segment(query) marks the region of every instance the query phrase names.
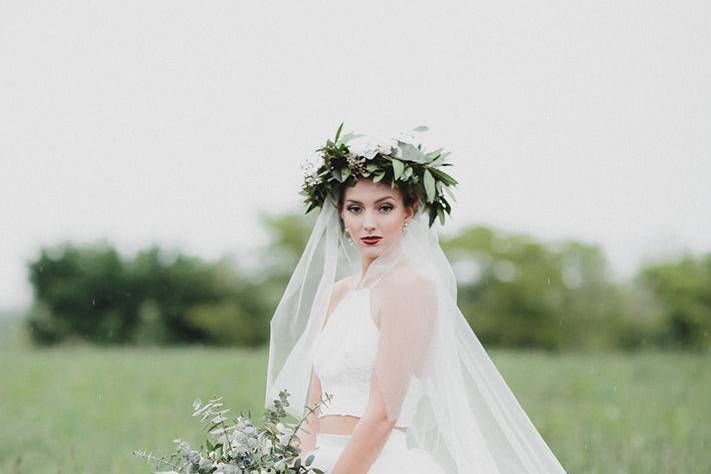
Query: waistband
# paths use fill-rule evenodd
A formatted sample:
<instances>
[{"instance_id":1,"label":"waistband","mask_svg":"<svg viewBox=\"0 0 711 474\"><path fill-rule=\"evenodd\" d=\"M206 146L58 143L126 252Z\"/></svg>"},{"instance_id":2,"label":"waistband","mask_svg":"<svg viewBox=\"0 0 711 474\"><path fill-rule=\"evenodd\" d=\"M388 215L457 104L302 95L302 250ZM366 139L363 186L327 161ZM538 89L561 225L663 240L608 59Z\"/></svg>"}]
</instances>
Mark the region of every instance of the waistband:
<instances>
[{"instance_id":1,"label":"waistband","mask_svg":"<svg viewBox=\"0 0 711 474\"><path fill-rule=\"evenodd\" d=\"M329 412L323 412L323 408L320 408L322 412L317 415L318 420L319 419L330 416L345 416L360 417L360 415L347 413L343 413L343 411L334 411L333 413ZM401 417L397 422L395 426L398 428L402 428L409 429L409 424L403 421ZM397 430L392 430L395 432L400 432Z\"/></svg>"},{"instance_id":2,"label":"waistband","mask_svg":"<svg viewBox=\"0 0 711 474\"><path fill-rule=\"evenodd\" d=\"M341 448L345 447L352 434L346 434L316 433L316 445L324 447L334 447ZM384 446L391 446L406 449L407 447L406 433L393 429Z\"/></svg>"}]
</instances>

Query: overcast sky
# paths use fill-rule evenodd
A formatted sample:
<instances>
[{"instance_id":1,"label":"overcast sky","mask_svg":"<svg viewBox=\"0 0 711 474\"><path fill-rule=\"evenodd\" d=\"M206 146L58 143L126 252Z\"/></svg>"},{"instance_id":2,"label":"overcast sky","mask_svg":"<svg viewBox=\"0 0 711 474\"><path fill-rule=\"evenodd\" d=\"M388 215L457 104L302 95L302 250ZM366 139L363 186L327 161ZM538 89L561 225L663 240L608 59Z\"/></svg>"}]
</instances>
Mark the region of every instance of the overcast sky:
<instances>
[{"instance_id":1,"label":"overcast sky","mask_svg":"<svg viewBox=\"0 0 711 474\"><path fill-rule=\"evenodd\" d=\"M443 235L469 224L491 225L505 231L527 232L543 240L577 238L603 247L617 275L631 275L642 258L682 251L711 252L711 6L705 1L564 1L472 2L434 1L282 2L216 1L5 1L0 6L0 308L24 305L32 299L25 268L41 246L69 240L79 243L105 238L129 254L154 242L208 258L240 253L264 239L256 221L257 211L277 212L300 209L301 163L345 122L345 130L388 137L424 124L431 128L423 136L425 147L450 149L458 201Z\"/></svg>"}]
</instances>

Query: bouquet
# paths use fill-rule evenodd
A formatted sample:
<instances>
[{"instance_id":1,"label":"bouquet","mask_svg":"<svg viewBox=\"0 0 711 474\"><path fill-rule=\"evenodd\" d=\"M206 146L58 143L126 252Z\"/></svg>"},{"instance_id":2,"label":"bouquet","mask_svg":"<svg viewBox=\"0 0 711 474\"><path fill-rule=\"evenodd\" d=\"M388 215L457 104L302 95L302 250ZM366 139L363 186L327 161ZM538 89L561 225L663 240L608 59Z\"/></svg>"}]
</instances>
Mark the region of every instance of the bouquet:
<instances>
[{"instance_id":1,"label":"bouquet","mask_svg":"<svg viewBox=\"0 0 711 474\"><path fill-rule=\"evenodd\" d=\"M179 438L173 440L177 445L175 454L158 457L144 451L133 451L134 455L156 462L154 474L278 474L303 474L307 473L324 474L321 469L308 467L313 463L314 457L312 453L305 460L301 459L300 439L296 434L307 417L325 402L330 401L331 396L327 394L312 408L307 406L307 412L295 425L282 421L287 415L284 407L289 405L288 399L289 393L283 389L279 394L279 399L274 401L272 407L265 410L263 418L263 426L259 429L249 416L240 415L231 420L224 416L230 409L222 409L221 397L214 397L204 405L200 399L193 401L193 416L200 416L202 423L208 424L208 437L199 449L195 449L187 442ZM169 469L160 471L161 467Z\"/></svg>"}]
</instances>

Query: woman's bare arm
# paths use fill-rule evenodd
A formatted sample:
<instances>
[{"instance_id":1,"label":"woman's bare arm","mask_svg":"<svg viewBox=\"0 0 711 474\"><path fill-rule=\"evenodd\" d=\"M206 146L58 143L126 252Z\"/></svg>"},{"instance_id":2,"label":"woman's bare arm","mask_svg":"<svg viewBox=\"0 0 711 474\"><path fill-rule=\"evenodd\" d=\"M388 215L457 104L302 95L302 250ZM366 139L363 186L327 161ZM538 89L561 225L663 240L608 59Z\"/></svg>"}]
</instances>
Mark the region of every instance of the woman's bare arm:
<instances>
[{"instance_id":1,"label":"woman's bare arm","mask_svg":"<svg viewBox=\"0 0 711 474\"><path fill-rule=\"evenodd\" d=\"M301 426L297 434L297 435L301 441L301 446L302 454L315 449L316 435L319 431L319 426L318 411L317 411L308 415L305 421ZM320 380L314 371L311 378L310 390L308 400L308 406L312 408L318 404L321 398L321 387Z\"/></svg>"},{"instance_id":2,"label":"woman's bare arm","mask_svg":"<svg viewBox=\"0 0 711 474\"><path fill-rule=\"evenodd\" d=\"M365 412L356 425L348 442L333 469L332 474L366 474L368 470L380 453L396 423L388 420L386 408L377 375L374 370L371 380L371 386L368 403Z\"/></svg>"},{"instance_id":3,"label":"woman's bare arm","mask_svg":"<svg viewBox=\"0 0 711 474\"><path fill-rule=\"evenodd\" d=\"M375 296L379 310L375 313L380 335L367 406L334 467L332 474L365 474L378 457L397 423L387 415L399 410L406 394L411 378L417 371L426 354L437 307L436 290L427 280L414 273L404 273L381 286L380 296Z\"/></svg>"}]
</instances>

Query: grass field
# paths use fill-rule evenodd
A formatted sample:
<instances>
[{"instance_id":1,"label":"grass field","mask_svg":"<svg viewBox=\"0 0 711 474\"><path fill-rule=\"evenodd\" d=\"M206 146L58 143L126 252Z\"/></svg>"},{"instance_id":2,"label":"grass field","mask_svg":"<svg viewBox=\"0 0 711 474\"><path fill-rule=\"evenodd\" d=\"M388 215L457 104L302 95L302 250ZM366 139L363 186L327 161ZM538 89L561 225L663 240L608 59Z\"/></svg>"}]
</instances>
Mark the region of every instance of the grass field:
<instances>
[{"instance_id":1,"label":"grass field","mask_svg":"<svg viewBox=\"0 0 711 474\"><path fill-rule=\"evenodd\" d=\"M234 414L251 409L253 415L261 418L267 350L248 351L193 348L171 349L111 349L73 348L34 350L5 346L0 352L0 473L149 473L153 466L131 455L133 449L156 450L166 454L173 449L172 439L178 435L198 444L202 439L202 425L191 414L192 400L219 394ZM537 353L491 350L490 354L530 417L569 473L711 473L711 356L655 353L625 354L568 354L559 356Z\"/></svg>"}]
</instances>

